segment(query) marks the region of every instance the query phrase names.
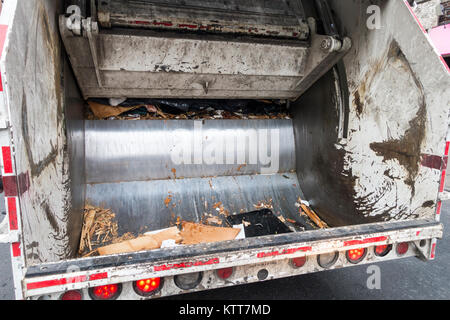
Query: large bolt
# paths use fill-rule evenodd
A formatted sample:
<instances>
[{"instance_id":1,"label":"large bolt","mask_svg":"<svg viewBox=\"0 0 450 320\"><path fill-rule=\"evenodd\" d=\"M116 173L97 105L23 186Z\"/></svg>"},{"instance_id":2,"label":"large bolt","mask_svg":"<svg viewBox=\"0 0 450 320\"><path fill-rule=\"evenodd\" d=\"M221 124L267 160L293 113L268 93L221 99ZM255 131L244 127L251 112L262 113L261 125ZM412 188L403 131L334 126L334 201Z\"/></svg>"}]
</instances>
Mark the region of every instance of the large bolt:
<instances>
[{"instance_id":1,"label":"large bolt","mask_svg":"<svg viewBox=\"0 0 450 320\"><path fill-rule=\"evenodd\" d=\"M332 45L332 40L329 38L322 40L321 45L320 44L321 49L327 51L331 49Z\"/></svg>"},{"instance_id":2,"label":"large bolt","mask_svg":"<svg viewBox=\"0 0 450 320\"><path fill-rule=\"evenodd\" d=\"M341 41L338 40L331 37L327 37L321 41L320 47L323 51L332 52L336 52L341 50L342 46L342 45Z\"/></svg>"}]
</instances>

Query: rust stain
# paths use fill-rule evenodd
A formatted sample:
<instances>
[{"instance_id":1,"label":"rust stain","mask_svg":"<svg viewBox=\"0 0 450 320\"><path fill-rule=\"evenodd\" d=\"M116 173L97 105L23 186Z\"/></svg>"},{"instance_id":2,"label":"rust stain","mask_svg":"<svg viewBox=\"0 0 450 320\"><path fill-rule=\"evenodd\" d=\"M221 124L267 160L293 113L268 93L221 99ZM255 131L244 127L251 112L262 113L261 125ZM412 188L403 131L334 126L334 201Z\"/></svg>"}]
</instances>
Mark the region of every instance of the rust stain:
<instances>
[{"instance_id":1,"label":"rust stain","mask_svg":"<svg viewBox=\"0 0 450 320\"><path fill-rule=\"evenodd\" d=\"M401 61L404 68L407 68L412 76L420 94L417 103L419 108L414 118L409 121L409 126L402 138L386 140L381 142L370 143L370 147L378 156L382 156L384 161L396 159L409 173L404 182L411 187L413 196L415 193L415 179L418 173L421 160L421 145L425 137L426 125L426 106L424 90L422 85L415 75L406 58L395 41L392 41L388 55L388 59L397 59Z\"/></svg>"},{"instance_id":2,"label":"rust stain","mask_svg":"<svg viewBox=\"0 0 450 320\"><path fill-rule=\"evenodd\" d=\"M222 202L216 202L218 203L214 203L213 208L215 209L219 208L222 204Z\"/></svg>"},{"instance_id":3,"label":"rust stain","mask_svg":"<svg viewBox=\"0 0 450 320\"><path fill-rule=\"evenodd\" d=\"M256 204L253 205L255 209L259 209L257 210L264 209L273 209L273 200L271 199L267 200L260 201Z\"/></svg>"},{"instance_id":4,"label":"rust stain","mask_svg":"<svg viewBox=\"0 0 450 320\"><path fill-rule=\"evenodd\" d=\"M220 215L228 216L229 215L229 211L225 209L222 203L223 202L218 202L214 204L213 207L216 211L218 211Z\"/></svg>"},{"instance_id":5,"label":"rust stain","mask_svg":"<svg viewBox=\"0 0 450 320\"><path fill-rule=\"evenodd\" d=\"M172 168L171 171L174 176L174 179L178 178L176 176L176 169L174 168Z\"/></svg>"},{"instance_id":6,"label":"rust stain","mask_svg":"<svg viewBox=\"0 0 450 320\"><path fill-rule=\"evenodd\" d=\"M168 209L169 207L169 205L172 200L172 196L169 192L169 195L165 198L164 203L165 204Z\"/></svg>"}]
</instances>

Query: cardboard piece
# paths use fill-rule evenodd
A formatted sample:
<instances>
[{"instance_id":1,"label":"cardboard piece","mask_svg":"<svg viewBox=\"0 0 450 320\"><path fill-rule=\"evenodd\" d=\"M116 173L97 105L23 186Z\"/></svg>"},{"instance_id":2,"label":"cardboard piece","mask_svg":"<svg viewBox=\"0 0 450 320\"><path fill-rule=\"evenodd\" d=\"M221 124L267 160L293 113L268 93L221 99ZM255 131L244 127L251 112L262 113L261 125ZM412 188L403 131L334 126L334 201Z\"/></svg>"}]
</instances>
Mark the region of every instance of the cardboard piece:
<instances>
[{"instance_id":1,"label":"cardboard piece","mask_svg":"<svg viewBox=\"0 0 450 320\"><path fill-rule=\"evenodd\" d=\"M139 108L141 105L129 107L124 107L118 106L116 107L105 105L91 101L88 101L89 106L92 111L97 118L101 118L102 119L110 117L117 116L125 112Z\"/></svg>"},{"instance_id":2,"label":"cardboard piece","mask_svg":"<svg viewBox=\"0 0 450 320\"><path fill-rule=\"evenodd\" d=\"M182 229L180 233L182 239L182 243L187 245L194 244L216 242L229 240L233 240L240 233L240 229L236 228L229 228L209 226L190 222L182 222Z\"/></svg>"},{"instance_id":3,"label":"cardboard piece","mask_svg":"<svg viewBox=\"0 0 450 320\"><path fill-rule=\"evenodd\" d=\"M177 227L172 227L157 233L142 236L134 239L128 240L121 242L102 247L97 249L100 256L101 255L105 255L125 253L147 250L151 250L160 248L164 240L172 239L177 243L181 242L181 239L179 231Z\"/></svg>"}]
</instances>

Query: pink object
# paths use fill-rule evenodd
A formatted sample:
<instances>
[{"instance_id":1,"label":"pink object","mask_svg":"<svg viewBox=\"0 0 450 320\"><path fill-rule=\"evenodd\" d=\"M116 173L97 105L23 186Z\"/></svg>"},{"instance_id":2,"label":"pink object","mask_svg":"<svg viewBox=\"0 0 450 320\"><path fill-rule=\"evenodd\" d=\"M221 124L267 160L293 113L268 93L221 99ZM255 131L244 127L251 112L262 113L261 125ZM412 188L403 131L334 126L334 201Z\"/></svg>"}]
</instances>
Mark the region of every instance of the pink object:
<instances>
[{"instance_id":1,"label":"pink object","mask_svg":"<svg viewBox=\"0 0 450 320\"><path fill-rule=\"evenodd\" d=\"M438 51L440 55L441 55L445 57L450 55L450 24L445 24L447 25L439 26L434 28L429 31L429 35L431 39Z\"/></svg>"}]
</instances>

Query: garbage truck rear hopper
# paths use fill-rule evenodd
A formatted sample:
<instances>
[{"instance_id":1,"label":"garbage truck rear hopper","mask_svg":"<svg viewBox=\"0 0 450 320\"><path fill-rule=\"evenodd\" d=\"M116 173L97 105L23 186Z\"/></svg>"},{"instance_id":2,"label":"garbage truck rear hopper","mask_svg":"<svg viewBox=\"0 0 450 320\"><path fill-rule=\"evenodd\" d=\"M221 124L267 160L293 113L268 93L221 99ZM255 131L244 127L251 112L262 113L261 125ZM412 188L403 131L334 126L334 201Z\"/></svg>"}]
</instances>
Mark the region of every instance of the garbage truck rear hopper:
<instances>
[{"instance_id":1,"label":"garbage truck rear hopper","mask_svg":"<svg viewBox=\"0 0 450 320\"><path fill-rule=\"evenodd\" d=\"M122 1L4 1L0 21L1 76L0 129L3 180L7 218L2 222L0 240L10 243L16 299L146 299L255 282L413 256L426 260L435 259L437 239L443 237L440 216L449 145L447 138L449 97L449 70L439 58L407 1L240 1L128 1L125 6ZM232 240L178 245L119 254L79 256L85 206L111 209L118 223L117 234L153 232L175 226L180 229L182 221L203 225L208 218L222 222L256 211L256 220L267 216L275 217L286 231L250 234L242 220L242 235ZM228 118L214 108L212 117L190 119L187 113L177 113L178 118L96 119L86 117L87 101L182 101L188 104L255 103L259 106L276 101L289 111L289 117L275 117L265 114L252 118L230 109L234 118Z\"/></svg>"}]
</instances>

